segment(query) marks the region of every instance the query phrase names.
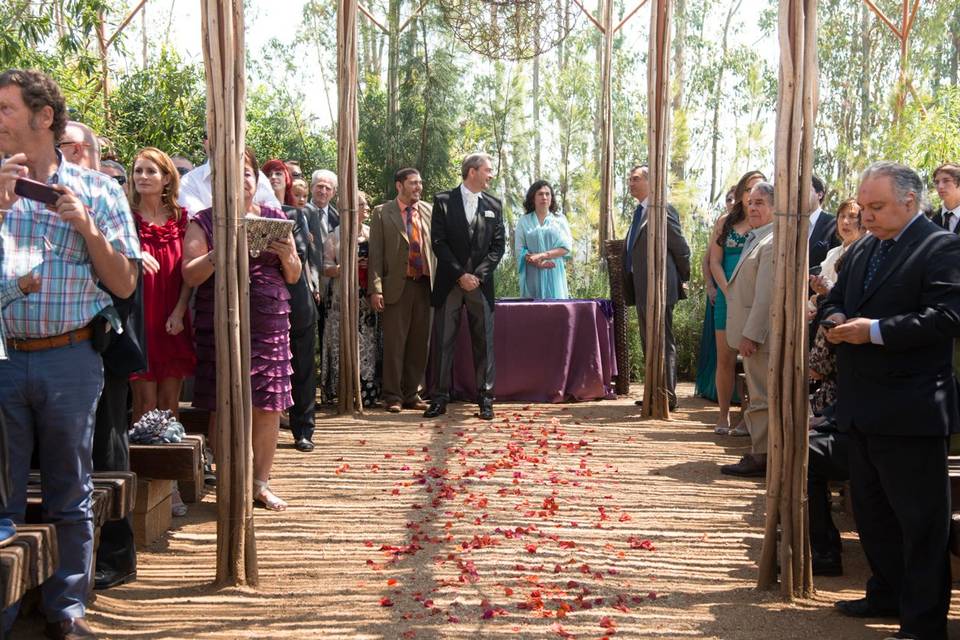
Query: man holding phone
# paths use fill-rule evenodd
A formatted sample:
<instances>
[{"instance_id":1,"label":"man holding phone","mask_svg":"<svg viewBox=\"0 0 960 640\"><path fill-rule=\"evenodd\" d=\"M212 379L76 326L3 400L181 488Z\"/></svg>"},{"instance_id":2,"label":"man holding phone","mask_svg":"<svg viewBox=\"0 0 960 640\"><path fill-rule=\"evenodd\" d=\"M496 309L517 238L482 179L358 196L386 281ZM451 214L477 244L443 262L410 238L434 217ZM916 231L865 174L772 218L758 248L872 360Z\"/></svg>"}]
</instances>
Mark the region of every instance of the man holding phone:
<instances>
[{"instance_id":1,"label":"man holding phone","mask_svg":"<svg viewBox=\"0 0 960 640\"><path fill-rule=\"evenodd\" d=\"M98 281L117 297L128 298L135 289L141 251L127 203L119 184L107 176L66 162L54 144L63 136L67 111L59 87L48 75L34 71L10 70L0 73L0 153L10 156L0 168L0 208L7 212L0 231L0 299L6 336L7 359L0 360L0 406L8 424L12 499L1 515L22 523L26 508L26 487L34 441L38 440L44 517L55 523L61 562L56 573L42 586L42 603L48 621L46 633L49 638L95 638L84 619L93 548L92 495L92 449L95 412L103 383L103 363L91 344L91 320L111 302L110 294L98 287ZM4 629L8 629L17 613L16 605L3 612ZM45 204L52 189L58 196L53 204ZM41 185L22 183L26 177Z\"/></svg>"}]
</instances>

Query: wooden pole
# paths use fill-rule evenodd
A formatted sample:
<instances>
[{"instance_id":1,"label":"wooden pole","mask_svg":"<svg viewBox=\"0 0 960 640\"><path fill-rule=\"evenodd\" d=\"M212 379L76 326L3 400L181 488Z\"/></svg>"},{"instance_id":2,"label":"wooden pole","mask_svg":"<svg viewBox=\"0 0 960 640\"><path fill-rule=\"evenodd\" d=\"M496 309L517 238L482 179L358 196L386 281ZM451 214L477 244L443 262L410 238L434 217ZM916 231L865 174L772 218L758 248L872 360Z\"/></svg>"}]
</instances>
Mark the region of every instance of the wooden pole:
<instances>
[{"instance_id":1,"label":"wooden pole","mask_svg":"<svg viewBox=\"0 0 960 640\"><path fill-rule=\"evenodd\" d=\"M614 0L602 0L602 23L601 94L600 116L601 122L601 174L599 218L599 249L602 251L606 245L606 241L614 237L613 208L613 184L614 156L612 124L612 69L613 35L613 16Z\"/></svg>"},{"instance_id":2,"label":"wooden pole","mask_svg":"<svg viewBox=\"0 0 960 640\"><path fill-rule=\"evenodd\" d=\"M812 572L807 514L808 401L806 395L807 370L806 365L807 336L806 307L808 260L808 236L813 155L813 135L818 97L817 27L816 0L781 0L779 13L780 69L775 159L774 282L768 375L769 433L767 472L766 524L759 568L758 588L770 588L777 582L777 560L779 556L781 594L788 600L812 595Z\"/></svg>"},{"instance_id":3,"label":"wooden pole","mask_svg":"<svg viewBox=\"0 0 960 640\"><path fill-rule=\"evenodd\" d=\"M338 0L338 86L339 100L338 153L338 174L340 189L341 236L340 249L341 276L339 389L338 396L339 413L363 412L359 370L359 348L358 341L359 311L357 253L357 240L360 222L357 218L358 201L357 150L358 115L357 104L357 0Z\"/></svg>"},{"instance_id":4,"label":"wooden pole","mask_svg":"<svg viewBox=\"0 0 960 640\"><path fill-rule=\"evenodd\" d=\"M669 158L670 116L670 69L672 10L672 0L654 0L651 5L651 14L648 61L648 139L650 196L647 212L647 281L646 302L647 314L645 332L645 376L642 415L660 419L669 419L669 400L667 395L665 326L666 302L665 269L666 264L667 190Z\"/></svg>"},{"instance_id":5,"label":"wooden pole","mask_svg":"<svg viewBox=\"0 0 960 640\"><path fill-rule=\"evenodd\" d=\"M243 156L245 133L245 89L243 0L202 0L203 45L206 74L208 131L212 134L210 151L214 221L215 273L215 307L218 409L217 414L217 585L257 585L258 573L252 506L252 411L250 382L249 287L248 257L243 229Z\"/></svg>"}]
</instances>

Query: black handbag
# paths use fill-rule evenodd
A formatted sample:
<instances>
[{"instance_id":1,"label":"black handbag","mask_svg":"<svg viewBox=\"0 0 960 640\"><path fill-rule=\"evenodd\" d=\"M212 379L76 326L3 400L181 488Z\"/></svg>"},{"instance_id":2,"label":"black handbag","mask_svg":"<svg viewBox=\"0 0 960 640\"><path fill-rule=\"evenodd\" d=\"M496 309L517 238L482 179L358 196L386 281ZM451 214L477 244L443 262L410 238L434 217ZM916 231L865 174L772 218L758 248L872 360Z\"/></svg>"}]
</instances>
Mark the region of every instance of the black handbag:
<instances>
[{"instance_id":1,"label":"black handbag","mask_svg":"<svg viewBox=\"0 0 960 640\"><path fill-rule=\"evenodd\" d=\"M146 370L148 366L144 319L142 288L143 284L142 271L138 267L137 283L134 293L126 299L121 299L111 294L113 304L98 315L94 323L103 323L104 331L112 316L115 323L118 315L122 333L115 330L106 331L105 347L101 353L105 369L116 376L126 376ZM98 328L94 326L95 337Z\"/></svg>"}]
</instances>

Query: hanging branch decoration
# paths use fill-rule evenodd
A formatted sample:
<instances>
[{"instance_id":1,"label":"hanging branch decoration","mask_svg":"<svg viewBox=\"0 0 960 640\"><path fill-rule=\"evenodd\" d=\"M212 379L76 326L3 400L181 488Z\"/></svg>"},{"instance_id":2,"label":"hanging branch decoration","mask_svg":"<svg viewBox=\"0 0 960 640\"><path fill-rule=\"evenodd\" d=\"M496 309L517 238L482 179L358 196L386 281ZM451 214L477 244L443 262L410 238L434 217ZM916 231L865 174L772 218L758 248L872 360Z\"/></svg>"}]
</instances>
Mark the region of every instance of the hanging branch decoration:
<instances>
[{"instance_id":1,"label":"hanging branch decoration","mask_svg":"<svg viewBox=\"0 0 960 640\"><path fill-rule=\"evenodd\" d=\"M217 378L217 565L216 580L219 585L255 585L259 582L252 505L252 401L250 371L249 277L246 238L243 228L243 177L242 164L245 135L245 72L243 0L202 0L202 15L204 56L206 71L208 126L210 130L215 259L215 302Z\"/></svg>"},{"instance_id":2,"label":"hanging branch decoration","mask_svg":"<svg viewBox=\"0 0 960 640\"><path fill-rule=\"evenodd\" d=\"M357 17L358 9L356 0L339 0L337 37L339 112L338 141L338 176L340 188L340 277L341 297L339 337L340 341L338 405L339 413L363 412L360 381L358 326L359 322L359 298L357 240L360 222L357 216L358 203L357 140L358 134L357 83Z\"/></svg>"},{"instance_id":3,"label":"hanging branch decoration","mask_svg":"<svg viewBox=\"0 0 960 640\"><path fill-rule=\"evenodd\" d=\"M787 599L810 596L813 590L807 511L807 466L808 436L806 347L808 343L806 315L809 209L813 161L813 137L818 99L817 23L816 0L780 0L779 21L780 47L780 67L775 158L774 281L768 376L768 440L766 522L759 568L758 588L769 588L776 584L779 558L781 594Z\"/></svg>"},{"instance_id":4,"label":"hanging branch decoration","mask_svg":"<svg viewBox=\"0 0 960 640\"><path fill-rule=\"evenodd\" d=\"M534 58L550 50L563 41L576 25L580 11L571 10L570 4L557 0L437 0L446 22L459 40L471 50L492 59L511 60L524 60Z\"/></svg>"},{"instance_id":5,"label":"hanging branch decoration","mask_svg":"<svg viewBox=\"0 0 960 640\"><path fill-rule=\"evenodd\" d=\"M651 5L648 69L648 131L650 196L647 217L647 257L646 326L640 329L646 331L645 376L642 412L644 416L662 419L669 419L669 400L667 395L666 358L666 292L665 277L667 242L667 188L669 159L670 114L670 63L672 16L672 0L654 0Z\"/></svg>"}]
</instances>

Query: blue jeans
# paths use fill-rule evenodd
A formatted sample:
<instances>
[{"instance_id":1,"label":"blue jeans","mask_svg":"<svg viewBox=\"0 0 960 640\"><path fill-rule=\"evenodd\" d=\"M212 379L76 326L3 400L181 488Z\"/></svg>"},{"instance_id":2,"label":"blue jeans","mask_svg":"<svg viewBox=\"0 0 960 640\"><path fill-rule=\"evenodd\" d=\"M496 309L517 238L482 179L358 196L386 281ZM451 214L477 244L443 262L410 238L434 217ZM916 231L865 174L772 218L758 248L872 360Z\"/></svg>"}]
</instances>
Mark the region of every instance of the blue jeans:
<instances>
[{"instance_id":1,"label":"blue jeans","mask_svg":"<svg viewBox=\"0 0 960 640\"><path fill-rule=\"evenodd\" d=\"M42 478L43 520L56 526L60 565L55 574L42 585L42 600L47 619L52 622L84 616L91 571L93 550L92 491L92 445L96 409L103 383L103 367L100 355L94 351L89 340L71 345L32 353L10 350L9 360L0 360L0 406L6 418L10 457L11 499L0 517L8 517L19 523L24 522L27 499L27 483L35 437L39 447L39 461ZM19 609L18 604L3 611L3 627L9 629Z\"/></svg>"}]
</instances>

